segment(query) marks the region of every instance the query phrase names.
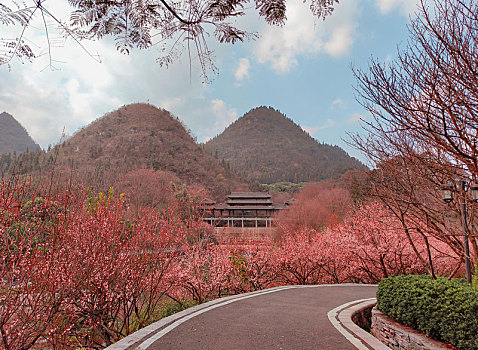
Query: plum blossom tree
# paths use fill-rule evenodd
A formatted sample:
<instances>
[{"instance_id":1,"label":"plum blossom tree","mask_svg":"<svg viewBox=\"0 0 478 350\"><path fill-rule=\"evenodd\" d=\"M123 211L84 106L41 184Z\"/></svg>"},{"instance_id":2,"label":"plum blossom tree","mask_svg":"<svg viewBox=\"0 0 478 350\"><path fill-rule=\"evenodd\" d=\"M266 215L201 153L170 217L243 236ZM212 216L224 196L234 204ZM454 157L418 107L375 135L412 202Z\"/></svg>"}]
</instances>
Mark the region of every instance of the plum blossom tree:
<instances>
[{"instance_id":1,"label":"plum blossom tree","mask_svg":"<svg viewBox=\"0 0 478 350\"><path fill-rule=\"evenodd\" d=\"M344 219L353 207L353 201L348 190L342 187L333 184L327 181L319 183L311 183L306 185L294 198L293 204L286 210L280 213L278 218L281 222L283 227L290 231L294 231L304 227L318 231L328 226L337 224Z\"/></svg>"},{"instance_id":2,"label":"plum blossom tree","mask_svg":"<svg viewBox=\"0 0 478 350\"><path fill-rule=\"evenodd\" d=\"M229 257L229 251L220 246L208 244L202 245L195 244L189 246L185 249L183 258L176 278L179 296L186 296L199 303L220 297L231 292L236 281L234 274L233 266L230 262Z\"/></svg>"},{"instance_id":3,"label":"plum blossom tree","mask_svg":"<svg viewBox=\"0 0 478 350\"><path fill-rule=\"evenodd\" d=\"M30 206L31 215L23 215L23 210L28 202L23 197L24 186L13 187L3 183L0 187L1 276L0 281L0 340L5 349L27 349L44 343L54 348L101 348L156 320L163 297L173 288L175 266L179 263L183 244L187 242L187 224L179 220L173 220L162 213L145 210L139 213L133 213L125 205L122 197L117 197L111 192L107 195L100 194L96 200L86 196L83 191L69 194L75 199L59 194L54 202L48 198L40 202L42 206ZM53 218L44 217L45 210L54 203L64 209ZM42 217L51 221L47 226L37 220Z\"/></svg>"},{"instance_id":4,"label":"plum blossom tree","mask_svg":"<svg viewBox=\"0 0 478 350\"><path fill-rule=\"evenodd\" d=\"M278 272L277 267L276 250L276 246L273 240L269 238L265 240L262 244L245 244L239 249L237 248L231 252L230 259L234 267L234 271L239 281L237 292L247 292L269 288L277 285Z\"/></svg>"},{"instance_id":5,"label":"plum blossom tree","mask_svg":"<svg viewBox=\"0 0 478 350\"><path fill-rule=\"evenodd\" d=\"M276 262L276 268L278 272L278 279L281 284L298 284L302 285L311 284L319 284L325 282L326 268L329 257L322 252L323 240L323 235L311 229L302 229L297 231L284 234L281 243L275 252Z\"/></svg>"},{"instance_id":6,"label":"plum blossom tree","mask_svg":"<svg viewBox=\"0 0 478 350\"><path fill-rule=\"evenodd\" d=\"M184 234L181 227L171 226L171 222L152 212L144 212L136 218L128 218L120 200L110 199L97 203L94 213L84 212L77 214L64 234L64 252L67 256L59 256L56 260L68 260L63 269L64 285L70 292L69 304L74 308L75 323L71 331L81 346L92 347L100 347L105 344L109 345L126 335L151 322L163 296L172 288L172 275L173 267L178 258L178 249L184 240Z\"/></svg>"},{"instance_id":7,"label":"plum blossom tree","mask_svg":"<svg viewBox=\"0 0 478 350\"><path fill-rule=\"evenodd\" d=\"M472 180L478 177L477 120L477 98L478 94L476 77L478 57L477 37L478 4L473 0L421 1L419 13L409 26L410 38L407 46L399 51L397 59L385 65L375 59L370 62L368 70L356 70L358 99L373 116L373 120L365 125L368 136L354 136L354 143L366 154L377 169L376 194L402 223L405 230L414 227L422 234L417 238L426 241L427 237L436 237L455 251L463 251L459 236L462 231L459 227L459 208L457 203L446 206L439 202L439 188L448 181L455 181L458 176ZM478 243L476 237L476 208L471 205L469 224L472 262L478 257ZM470 203L469 194L460 193L461 199ZM453 208L454 214L445 214Z\"/></svg>"},{"instance_id":8,"label":"plum blossom tree","mask_svg":"<svg viewBox=\"0 0 478 350\"><path fill-rule=\"evenodd\" d=\"M332 242L332 251L339 256L341 260L347 263L339 268L342 280L359 283L377 283L381 278L400 274L425 273L429 271L428 260L422 259L429 248L435 271L441 275L449 274L460 260L459 256L447 245L436 239L430 238L428 244L424 241L419 239L420 234L416 229L406 232L398 219L380 202L373 202L364 206L342 224L327 230L324 234L329 242ZM411 235L411 240L405 238L407 234Z\"/></svg>"},{"instance_id":9,"label":"plum blossom tree","mask_svg":"<svg viewBox=\"0 0 478 350\"><path fill-rule=\"evenodd\" d=\"M28 202L28 194L36 192L31 181L22 181L18 179L3 180L0 184L0 341L0 347L7 349L29 349L40 341L54 345L62 342L66 336L68 329L68 316L61 314L65 308L66 292L58 288L58 277L53 270L48 269L45 261L52 260L48 246L48 242L57 238L54 233L60 222L65 222L59 216L53 217L47 214L55 201L47 200L38 201L37 205L31 206L32 210L27 216L23 209Z\"/></svg>"}]
</instances>

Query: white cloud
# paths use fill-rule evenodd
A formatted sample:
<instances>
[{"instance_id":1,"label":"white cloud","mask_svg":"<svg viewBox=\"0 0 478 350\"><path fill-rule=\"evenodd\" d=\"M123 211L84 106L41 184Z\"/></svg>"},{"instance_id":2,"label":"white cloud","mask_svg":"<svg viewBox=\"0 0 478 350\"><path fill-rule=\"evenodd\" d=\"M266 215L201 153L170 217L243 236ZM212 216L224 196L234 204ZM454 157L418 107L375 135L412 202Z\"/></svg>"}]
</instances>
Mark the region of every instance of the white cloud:
<instances>
[{"instance_id":1,"label":"white cloud","mask_svg":"<svg viewBox=\"0 0 478 350\"><path fill-rule=\"evenodd\" d=\"M364 115L356 112L357 113L354 113L349 117L348 121L352 123L354 123L359 122L359 121L364 119Z\"/></svg>"},{"instance_id":2,"label":"white cloud","mask_svg":"<svg viewBox=\"0 0 478 350\"><path fill-rule=\"evenodd\" d=\"M298 56L305 55L311 55L323 52L333 57L347 54L354 41L354 30L357 25L356 19L359 13L358 0L351 0L344 3L337 4L333 14L324 21L314 18L307 5L300 2L294 2L287 5L287 23L282 27L267 26L263 29L262 36L256 47L255 53L259 62L265 64L269 64L277 73L286 73L298 65Z\"/></svg>"},{"instance_id":3,"label":"white cloud","mask_svg":"<svg viewBox=\"0 0 478 350\"><path fill-rule=\"evenodd\" d=\"M334 108L338 107L342 109L346 108L347 106L346 102L344 101L340 98L336 98L331 104L332 108Z\"/></svg>"},{"instance_id":4,"label":"white cloud","mask_svg":"<svg viewBox=\"0 0 478 350\"><path fill-rule=\"evenodd\" d=\"M106 39L92 44L95 50L103 54L102 64L96 62L80 48L69 43L54 56L65 63L56 63L60 70L43 69L45 64L41 57L30 64L21 64L17 61L13 62L11 73L6 66L0 66L0 109L13 115L29 132L32 137L44 148L59 141L64 127L67 134L71 134L106 113L114 110L125 104L150 101L152 104L172 110L178 116L190 115L198 119L197 113L203 113L206 105L210 112L209 102L203 100L204 87L197 72L193 72L190 77L187 63L180 63L167 70L159 67L155 62L156 53L152 51L132 52L130 56L124 56L116 52L113 42ZM183 101L188 101L185 107ZM193 128L187 120L187 125Z\"/></svg>"},{"instance_id":5,"label":"white cloud","mask_svg":"<svg viewBox=\"0 0 478 350\"><path fill-rule=\"evenodd\" d=\"M180 97L175 97L173 98L165 99L161 101L160 106L157 106L169 111L171 111L181 105L183 101L182 100Z\"/></svg>"},{"instance_id":6,"label":"white cloud","mask_svg":"<svg viewBox=\"0 0 478 350\"><path fill-rule=\"evenodd\" d=\"M237 113L236 109L232 108L228 108L226 104L223 100L219 99L213 99L211 103L212 110L216 118L214 124L210 130L211 134L216 134L221 131L230 124L237 118Z\"/></svg>"},{"instance_id":7,"label":"white cloud","mask_svg":"<svg viewBox=\"0 0 478 350\"><path fill-rule=\"evenodd\" d=\"M235 77L237 81L241 81L245 79L245 78L249 78L250 61L246 58L241 58L239 61L239 65L235 72Z\"/></svg>"},{"instance_id":8,"label":"white cloud","mask_svg":"<svg viewBox=\"0 0 478 350\"><path fill-rule=\"evenodd\" d=\"M397 10L404 15L408 16L416 12L418 3L419 5L419 0L376 0L376 4L380 10L382 14L387 14L394 10Z\"/></svg>"},{"instance_id":9,"label":"white cloud","mask_svg":"<svg viewBox=\"0 0 478 350\"><path fill-rule=\"evenodd\" d=\"M256 54L260 63L270 63L273 69L279 72L284 73L289 71L297 65L297 56L301 54L313 53L318 51L322 46L322 42L318 39L314 30L315 19L311 14L308 8L299 3L292 3L288 5L287 16L287 23L282 27L270 26L266 27L258 44L256 50Z\"/></svg>"},{"instance_id":10,"label":"white cloud","mask_svg":"<svg viewBox=\"0 0 478 350\"><path fill-rule=\"evenodd\" d=\"M113 38L106 37L101 40L82 42L90 54L100 53L102 63L97 62L77 44L71 40L67 40L61 47L52 46L54 69L48 68L48 55L42 55L31 63L23 64L16 59L12 61L12 71L6 65L0 66L0 113L6 111L13 115L29 132L32 137L44 148L59 141L64 127L67 134L71 134L99 117L126 104L138 102L147 102L169 110L184 120L185 124L200 134L210 133L210 127L217 121L212 111L210 99L203 98L209 87L203 84L200 69L195 59L190 63L188 59L178 60L167 69L159 67L155 60L161 53L159 48L155 46L149 50L132 50L130 55L122 55L117 52ZM28 38L34 42L34 47L45 53L46 42L40 16L40 22L35 24L28 32ZM62 0L47 0L49 10L65 20L63 13L68 14L68 8L61 8L66 2ZM225 46L218 50L213 42L209 48L224 56ZM53 37L59 36L53 31L49 33ZM15 32L9 36L15 37L19 34ZM18 29L12 25L6 28ZM2 33L3 36L11 33Z\"/></svg>"},{"instance_id":11,"label":"white cloud","mask_svg":"<svg viewBox=\"0 0 478 350\"><path fill-rule=\"evenodd\" d=\"M346 54L349 50L353 43L352 30L352 26L345 24L334 28L331 36L324 45L324 49L329 55L333 57L337 57Z\"/></svg>"},{"instance_id":12,"label":"white cloud","mask_svg":"<svg viewBox=\"0 0 478 350\"><path fill-rule=\"evenodd\" d=\"M327 119L325 122L325 123L318 127L318 131L328 129L335 127L336 124L334 120L330 119Z\"/></svg>"},{"instance_id":13,"label":"white cloud","mask_svg":"<svg viewBox=\"0 0 478 350\"><path fill-rule=\"evenodd\" d=\"M310 135L314 135L318 130L319 132L319 127L303 126L302 125L302 129L308 133Z\"/></svg>"},{"instance_id":14,"label":"white cloud","mask_svg":"<svg viewBox=\"0 0 478 350\"><path fill-rule=\"evenodd\" d=\"M24 125L37 142L43 147L59 141L64 125L68 134L124 104L148 101L152 104L169 110L180 118L202 139L221 131L238 116L232 105L243 110L262 104L274 105L276 100L265 101L259 92L256 99L242 96L233 87L235 80L244 81L252 74L254 56L264 64L270 65L276 72L287 72L294 68L300 56L325 55L345 55L353 45L360 9L358 0L340 1L333 14L324 21L316 19L311 15L307 5L299 1L288 4L288 23L282 28L264 25L252 8L247 10L255 14L241 18L239 27L260 32L263 38L244 46L218 45L211 39L210 49L215 51L216 62L221 70L219 78L221 85L204 85L201 80L199 64L195 58L191 61L192 73L187 54L167 69L161 68L155 63L155 58L160 55L159 48L155 46L149 50L141 51L133 50L128 57L118 53L111 38L84 42L91 54L100 53L103 64L99 64L69 39L63 48L57 48L53 51L56 67L61 70L41 70L47 66L46 56L40 57L31 64L13 63L11 73L6 66L0 66L0 113L4 110L10 113ZM334 126L334 121L328 120L319 126L307 128L311 134ZM224 72L221 62L234 61L240 59L229 73ZM39 32L30 33L38 44L45 44L45 37ZM62 0L47 0L46 5L53 6L68 3ZM221 100L213 93L220 89ZM237 50L254 50L254 54ZM339 101L331 106L340 106ZM231 80L224 83L224 77Z\"/></svg>"},{"instance_id":15,"label":"white cloud","mask_svg":"<svg viewBox=\"0 0 478 350\"><path fill-rule=\"evenodd\" d=\"M335 121L331 119L327 119L322 125L316 126L302 126L302 129L306 131L310 135L314 135L320 131L333 128L336 126L336 122Z\"/></svg>"},{"instance_id":16,"label":"white cloud","mask_svg":"<svg viewBox=\"0 0 478 350\"><path fill-rule=\"evenodd\" d=\"M6 111L13 115L29 132L32 137L44 148L59 141L64 127L67 134L71 134L99 117L126 104L138 102L147 102L169 110L182 119L192 129L201 134L210 133L210 126L216 122L216 118L212 112L210 98L205 100L204 95L210 87L204 85L195 61L191 65L191 72L188 59L177 61L167 69L158 67L154 59L161 54L158 48L140 51L132 50L130 55L122 55L116 51L114 41L110 37L97 41L87 41L83 44L87 46L90 53L101 53L102 63L98 63L70 39L60 48L53 47L53 63L56 69L44 68L48 66L48 56L42 56L27 64L22 64L17 60L12 61L12 71L6 66L0 66L0 113ZM40 44L44 43L45 38L35 31L29 34ZM46 3L53 5L60 0L50 0Z\"/></svg>"}]
</instances>

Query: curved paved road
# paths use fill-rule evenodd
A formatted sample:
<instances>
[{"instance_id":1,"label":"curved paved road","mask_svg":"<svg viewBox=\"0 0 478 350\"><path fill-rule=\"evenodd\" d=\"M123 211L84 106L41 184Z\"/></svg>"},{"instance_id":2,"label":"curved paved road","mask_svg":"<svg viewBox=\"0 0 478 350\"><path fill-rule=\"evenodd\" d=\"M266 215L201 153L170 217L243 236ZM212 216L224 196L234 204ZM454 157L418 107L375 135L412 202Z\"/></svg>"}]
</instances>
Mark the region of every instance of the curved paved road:
<instances>
[{"instance_id":1,"label":"curved paved road","mask_svg":"<svg viewBox=\"0 0 478 350\"><path fill-rule=\"evenodd\" d=\"M134 344L130 342L129 349L167 350L208 350L285 349L301 350L310 349L329 349L352 350L356 349L340 332L336 330L327 317L328 312L340 305L355 300L375 297L377 287L370 285L323 285L319 286L293 286L259 292L231 298L227 298L199 307L194 310L176 316L156 327L145 336L141 338L136 337Z\"/></svg>"}]
</instances>

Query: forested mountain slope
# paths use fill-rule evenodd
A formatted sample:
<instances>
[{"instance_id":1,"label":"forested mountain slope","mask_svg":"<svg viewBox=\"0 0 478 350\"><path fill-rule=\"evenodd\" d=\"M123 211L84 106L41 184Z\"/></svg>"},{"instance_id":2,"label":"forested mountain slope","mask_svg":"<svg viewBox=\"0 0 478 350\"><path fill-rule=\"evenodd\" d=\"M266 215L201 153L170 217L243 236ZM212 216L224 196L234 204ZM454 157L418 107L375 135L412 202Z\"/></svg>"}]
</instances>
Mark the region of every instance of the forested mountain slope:
<instances>
[{"instance_id":1,"label":"forested mountain slope","mask_svg":"<svg viewBox=\"0 0 478 350\"><path fill-rule=\"evenodd\" d=\"M40 147L29 135L25 128L11 115L5 112L0 114L0 155L15 152L20 153L28 149L32 152Z\"/></svg>"},{"instance_id":2,"label":"forested mountain slope","mask_svg":"<svg viewBox=\"0 0 478 350\"><path fill-rule=\"evenodd\" d=\"M285 181L298 183L299 182L319 181L329 178L336 178L349 169L364 167L359 161L351 157L341 147L324 144L320 144L299 126L275 109L266 107L260 107L252 110L234 122L221 134L205 143L204 148L219 159L228 163L233 170L242 174L246 177L264 183L271 183Z\"/></svg>"},{"instance_id":3,"label":"forested mountain slope","mask_svg":"<svg viewBox=\"0 0 478 350\"><path fill-rule=\"evenodd\" d=\"M207 189L209 197L222 199L227 193L239 189L247 189L246 185L236 176L221 166L218 160L205 151L194 140L181 122L167 111L148 104L132 104L120 108L98 119L74 134L71 138L56 146L49 153L39 152L18 157L15 173L26 173L38 171L37 165L43 166L42 172L46 173L54 166L56 172L93 188L102 190L123 180L126 174L131 179L131 173L143 169L167 172L171 178L179 178L181 183ZM143 182L148 180L143 176Z\"/></svg>"}]
</instances>

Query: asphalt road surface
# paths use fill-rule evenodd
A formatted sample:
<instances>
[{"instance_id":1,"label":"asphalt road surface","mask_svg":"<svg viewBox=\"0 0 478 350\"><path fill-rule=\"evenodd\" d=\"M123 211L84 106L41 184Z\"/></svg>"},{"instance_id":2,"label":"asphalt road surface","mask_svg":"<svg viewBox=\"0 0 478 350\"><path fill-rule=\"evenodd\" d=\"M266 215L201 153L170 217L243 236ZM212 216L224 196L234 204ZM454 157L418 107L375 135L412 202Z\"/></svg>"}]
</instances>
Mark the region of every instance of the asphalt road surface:
<instances>
[{"instance_id":1,"label":"asphalt road surface","mask_svg":"<svg viewBox=\"0 0 478 350\"><path fill-rule=\"evenodd\" d=\"M134 348L153 350L215 350L282 349L286 350L325 349L352 350L356 349L343 335L336 330L327 317L329 311L342 304L355 300L375 297L377 286L355 285L324 285L322 286L300 287L300 286L258 294L240 299L219 303L182 317L166 325L149 338L135 344Z\"/></svg>"}]
</instances>

